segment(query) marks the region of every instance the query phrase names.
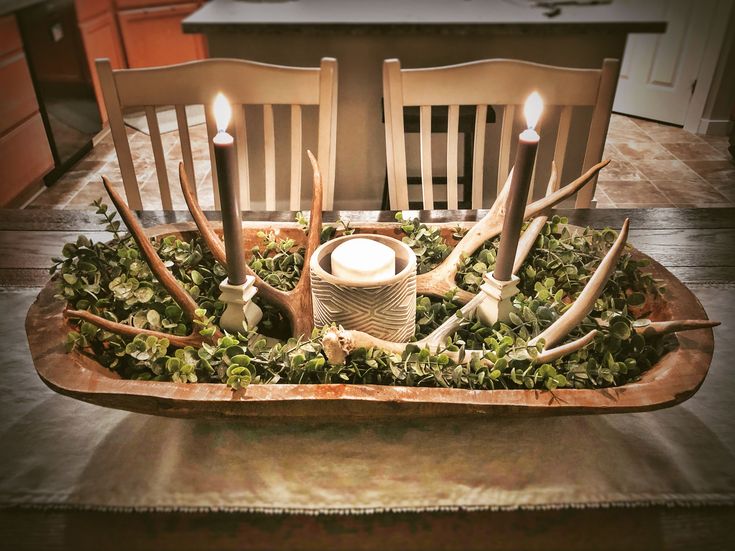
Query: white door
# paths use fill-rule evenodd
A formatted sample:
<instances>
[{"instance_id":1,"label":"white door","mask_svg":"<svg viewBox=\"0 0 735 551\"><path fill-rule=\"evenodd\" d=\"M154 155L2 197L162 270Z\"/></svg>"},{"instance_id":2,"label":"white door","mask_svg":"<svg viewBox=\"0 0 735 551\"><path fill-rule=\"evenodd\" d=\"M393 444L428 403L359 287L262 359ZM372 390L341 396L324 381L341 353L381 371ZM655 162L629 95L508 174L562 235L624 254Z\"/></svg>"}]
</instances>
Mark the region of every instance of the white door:
<instances>
[{"instance_id":1,"label":"white door","mask_svg":"<svg viewBox=\"0 0 735 551\"><path fill-rule=\"evenodd\" d=\"M623 60L613 110L617 112L680 125L684 125L704 58L709 32L715 22L717 11L717 0L664 0L661 4L661 16L667 20L667 30L665 34L629 34Z\"/></svg>"}]
</instances>

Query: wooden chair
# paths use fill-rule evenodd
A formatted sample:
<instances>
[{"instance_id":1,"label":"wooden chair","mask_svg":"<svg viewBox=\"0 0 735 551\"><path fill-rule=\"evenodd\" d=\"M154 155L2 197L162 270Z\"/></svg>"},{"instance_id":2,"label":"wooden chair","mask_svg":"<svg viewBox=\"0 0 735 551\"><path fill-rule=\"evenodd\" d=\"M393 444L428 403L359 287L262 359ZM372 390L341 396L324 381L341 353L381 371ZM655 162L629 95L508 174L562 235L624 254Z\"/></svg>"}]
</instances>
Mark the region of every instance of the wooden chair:
<instances>
[{"instance_id":1,"label":"wooden chair","mask_svg":"<svg viewBox=\"0 0 735 551\"><path fill-rule=\"evenodd\" d=\"M213 111L213 103L217 93L222 92L233 106L233 114L230 127L236 142L242 209L250 209L250 169L248 156L245 106L262 106L265 198L265 210L276 210L276 171L274 105L290 105L290 186L289 209L300 210L302 163L305 153L302 143L302 106L318 106L318 139L317 154L324 183L324 209L332 209L334 189L337 107L337 61L332 58L324 58L317 68L286 67L233 59L210 59L162 67L122 70L113 70L108 59L98 59L96 63L127 200L130 207L139 211L143 206L123 116L123 109L144 107L149 131L163 210L172 210L172 199L156 109L160 106L174 106L175 110L184 166L190 182L195 182L191 143L185 106L190 105L204 105L212 177L215 208L220 208L212 140L217 131Z\"/></svg>"},{"instance_id":2,"label":"wooden chair","mask_svg":"<svg viewBox=\"0 0 735 551\"><path fill-rule=\"evenodd\" d=\"M458 122L458 134L463 137L463 151L462 174L458 176L458 185L462 185L463 189L462 196L459 200L459 208L471 208L471 195L472 183L471 179L473 156L473 150L476 116L476 105L461 105L459 109ZM446 134L448 129L448 106L438 106L431 109L431 132L438 134ZM420 107L404 107L404 134L420 134ZM381 210L390 210L388 172L386 168ZM421 176L407 176L407 186L421 185ZM495 113L492 107L488 106L487 110L486 123L490 124L495 123ZM446 185L446 177L434 177L434 184ZM381 123L385 124L384 115Z\"/></svg>"},{"instance_id":3,"label":"wooden chair","mask_svg":"<svg viewBox=\"0 0 735 551\"><path fill-rule=\"evenodd\" d=\"M545 114L551 112L549 106L558 106L560 112L553 158L561 165L565 157L574 107L592 107L592 114L582 168L585 170L601 160L610 117L619 67L619 60L605 59L601 69L580 69L556 67L515 60L495 59L442 67L417 69L402 69L398 59L387 59L383 67L383 85L389 194L391 209L409 209L403 107L418 106L420 111L420 155L423 209L434 209L434 197L431 150L431 107L448 105L447 151L447 205L449 209L458 209L458 118L460 105L476 105L472 171L472 208L482 208L487 107L503 107L497 168L497 185L501 186L510 170L511 148L517 137L513 130L517 117L522 116L522 104L532 91L537 90L545 102ZM594 194L594 182L580 191L576 200L576 207L588 207ZM541 132L541 145L550 137ZM548 114L539 124L548 125Z\"/></svg>"}]
</instances>

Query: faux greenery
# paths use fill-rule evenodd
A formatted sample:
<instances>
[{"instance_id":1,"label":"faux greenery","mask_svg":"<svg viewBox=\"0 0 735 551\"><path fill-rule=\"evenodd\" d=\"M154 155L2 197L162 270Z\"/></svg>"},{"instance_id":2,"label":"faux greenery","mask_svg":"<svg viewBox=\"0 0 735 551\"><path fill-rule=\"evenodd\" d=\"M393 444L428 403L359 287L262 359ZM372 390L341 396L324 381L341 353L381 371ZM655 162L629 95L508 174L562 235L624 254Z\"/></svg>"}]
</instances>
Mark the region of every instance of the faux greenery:
<instances>
[{"instance_id":1,"label":"faux greenery","mask_svg":"<svg viewBox=\"0 0 735 551\"><path fill-rule=\"evenodd\" d=\"M647 324L645 307L661 290L651 276L642 270L646 264L624 253L593 312L567 338L579 338L593 328L599 329L598 336L590 346L550 364L534 365L532 361L543 346L528 347L528 341L558 318L584 286L617 234L613 229L571 231L563 218L555 217L547 223L519 274L521 292L516 298L517 313L511 316L510 324L496 323L492 328L468 319L436 354L414 346L401 356L374 349L356 349L344 365L330 365L321 350L319 330L303 339L284 338L289 328L279 312L260 301L265 314L257 333L226 335L214 345L174 350L166 339L141 336L127 339L83 322L67 336L68 349L81 349L125 378L183 382L222 382L235 389L258 383L348 383L469 388L473 389L524 388L553 389L561 387L590 388L617 386L636 379L666 352L663 339L647 340L634 332L634 325ZM181 309L154 278L131 237L120 233L119 220L98 200L93 204L113 239L108 243L95 243L84 237L66 245L50 272L58 272L58 295L77 309L85 309L114 321L182 336L193 330L183 319ZM197 236L187 242L172 236L152 241L159 255L200 307L199 332L211 335L223 308L217 287L226 274ZM263 243L253 249L250 264L262 278L280 289L292 289L301 275L304 251L291 239L280 239L267 232L258 233ZM405 241L417 254L419 272L424 273L438 264L452 250L439 231L416 220L406 220L397 216ZM426 335L459 309L451 293L442 299L417 296L416 339ZM463 262L456 279L459 287L476 293L483 273L494 268L498 239L489 241ZM483 349L485 362L478 357L464 365L456 365L445 352ZM354 231L348 224L324 227L322 241ZM461 231L457 230L451 239L460 239Z\"/></svg>"}]
</instances>

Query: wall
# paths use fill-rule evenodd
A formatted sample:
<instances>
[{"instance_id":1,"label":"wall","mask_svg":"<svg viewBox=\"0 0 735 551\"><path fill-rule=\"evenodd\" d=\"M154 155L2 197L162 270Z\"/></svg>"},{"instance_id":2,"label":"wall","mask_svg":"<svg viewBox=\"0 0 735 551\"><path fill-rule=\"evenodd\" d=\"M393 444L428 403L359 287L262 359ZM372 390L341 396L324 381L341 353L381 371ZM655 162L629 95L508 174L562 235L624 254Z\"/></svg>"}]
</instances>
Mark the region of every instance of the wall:
<instances>
[{"instance_id":1,"label":"wall","mask_svg":"<svg viewBox=\"0 0 735 551\"><path fill-rule=\"evenodd\" d=\"M714 79L704 109L700 132L709 134L728 135L732 126L731 119L735 118L735 9L733 9L731 15L726 36L718 63Z\"/></svg>"}]
</instances>

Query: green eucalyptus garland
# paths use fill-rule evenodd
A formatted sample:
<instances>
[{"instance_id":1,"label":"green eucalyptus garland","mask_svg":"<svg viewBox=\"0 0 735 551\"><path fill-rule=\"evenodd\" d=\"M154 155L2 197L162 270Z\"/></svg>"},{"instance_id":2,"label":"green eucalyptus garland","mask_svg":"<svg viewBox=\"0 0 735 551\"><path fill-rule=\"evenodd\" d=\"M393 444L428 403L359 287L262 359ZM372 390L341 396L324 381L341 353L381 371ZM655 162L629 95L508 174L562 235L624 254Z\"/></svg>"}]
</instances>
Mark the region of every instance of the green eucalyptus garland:
<instances>
[{"instance_id":1,"label":"green eucalyptus garland","mask_svg":"<svg viewBox=\"0 0 735 551\"><path fill-rule=\"evenodd\" d=\"M640 309L663 292L657 281L644 271L646 262L624 253L591 314L567 337L574 340L594 328L600 330L592 345L554 362L538 365L533 362L544 345L529 346L527 342L558 318L584 286L617 234L612 229L573 231L556 215L544 227L519 274L521 292L516 298L517 314L512 315L509 324L496 323L492 328L468 319L437 353L411 345L402 356L377 349L355 350L342 365L330 365L322 352L318 329L306 339L282 338L289 326L277 310L256 298L265 314L257 333L226 335L215 344L173 349L167 340L149 336L123 337L84 322L68 334L67 347L93 355L98 361L125 378L188 383L205 382L224 383L235 389L261 383L340 383L448 387L474 389L519 388L531 389L596 388L621 385L636 379L666 352L668 341L659 338L648 340L634 332L635 325L648 323ZM120 223L101 201L94 202L102 224L114 235L110 243L95 243L83 236L64 246L61 258L55 258L51 273L59 273L57 296L76 307L118 322L175 335L187 335L194 329L185 322L181 309L153 276L131 237L119 232ZM171 236L152 241L160 257L199 306L198 332L211 335L223 309L218 286L226 270L217 263L198 236L188 241ZM259 232L263 244L253 249L249 265L266 281L278 289L291 290L302 275L304 250L291 239L280 239L267 232ZM435 228L418 221L397 217L405 241L417 254L419 273L426 273L443 260L452 248ZM417 296L416 339L422 338L460 309L451 293L441 299ZM456 279L458 287L476 293L484 273L494 268L498 239L490 240L462 263ZM464 354L464 350L482 350L485 356L458 366L446 352ZM354 231L347 223L323 229L321 241ZM453 237L459 240L463 230L457 229Z\"/></svg>"}]
</instances>

